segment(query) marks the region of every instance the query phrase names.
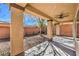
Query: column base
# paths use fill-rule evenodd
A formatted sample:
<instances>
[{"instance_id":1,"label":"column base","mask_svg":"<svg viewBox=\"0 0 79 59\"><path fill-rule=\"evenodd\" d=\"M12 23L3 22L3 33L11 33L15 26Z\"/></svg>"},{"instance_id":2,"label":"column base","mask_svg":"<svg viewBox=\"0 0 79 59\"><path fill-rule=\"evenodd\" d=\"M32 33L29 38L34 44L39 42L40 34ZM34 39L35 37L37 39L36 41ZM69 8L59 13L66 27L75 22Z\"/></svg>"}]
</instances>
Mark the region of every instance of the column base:
<instances>
[{"instance_id":1,"label":"column base","mask_svg":"<svg viewBox=\"0 0 79 59\"><path fill-rule=\"evenodd\" d=\"M23 52L17 55L15 56L24 56L26 54Z\"/></svg>"},{"instance_id":2,"label":"column base","mask_svg":"<svg viewBox=\"0 0 79 59\"><path fill-rule=\"evenodd\" d=\"M48 41L51 42L52 42L52 38L49 38Z\"/></svg>"}]
</instances>

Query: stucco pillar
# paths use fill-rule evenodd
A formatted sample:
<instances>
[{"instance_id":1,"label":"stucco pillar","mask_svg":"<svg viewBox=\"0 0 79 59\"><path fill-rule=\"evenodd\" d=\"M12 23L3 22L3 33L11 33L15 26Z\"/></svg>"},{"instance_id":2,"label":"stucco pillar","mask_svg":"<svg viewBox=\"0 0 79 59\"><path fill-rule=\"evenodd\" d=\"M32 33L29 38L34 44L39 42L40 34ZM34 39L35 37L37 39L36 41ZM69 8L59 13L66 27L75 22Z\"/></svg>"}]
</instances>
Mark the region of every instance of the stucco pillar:
<instances>
[{"instance_id":1,"label":"stucco pillar","mask_svg":"<svg viewBox=\"0 0 79 59\"><path fill-rule=\"evenodd\" d=\"M60 24L57 24L56 27L56 35L60 35Z\"/></svg>"},{"instance_id":2,"label":"stucco pillar","mask_svg":"<svg viewBox=\"0 0 79 59\"><path fill-rule=\"evenodd\" d=\"M14 7L11 7L11 22L10 35L10 54L12 55L16 55L22 53L24 51L23 42L23 30L24 32L23 23L23 11Z\"/></svg>"},{"instance_id":3,"label":"stucco pillar","mask_svg":"<svg viewBox=\"0 0 79 59\"><path fill-rule=\"evenodd\" d=\"M56 30L55 23L56 22L52 21L52 33L54 37L56 34Z\"/></svg>"},{"instance_id":4,"label":"stucco pillar","mask_svg":"<svg viewBox=\"0 0 79 59\"><path fill-rule=\"evenodd\" d=\"M79 56L79 38L77 38L77 17L79 16L77 16L79 9L79 8L77 8L75 16L73 20L73 37L75 44L76 56Z\"/></svg>"},{"instance_id":5,"label":"stucco pillar","mask_svg":"<svg viewBox=\"0 0 79 59\"><path fill-rule=\"evenodd\" d=\"M53 27L52 24L52 20L48 20L47 23L47 35L49 39L50 42L52 39L53 34L52 27Z\"/></svg>"},{"instance_id":6,"label":"stucco pillar","mask_svg":"<svg viewBox=\"0 0 79 59\"><path fill-rule=\"evenodd\" d=\"M77 33L76 29L77 31L76 24L76 17L73 21L73 37L75 45L76 55L79 56L79 44L76 37L77 37Z\"/></svg>"}]
</instances>

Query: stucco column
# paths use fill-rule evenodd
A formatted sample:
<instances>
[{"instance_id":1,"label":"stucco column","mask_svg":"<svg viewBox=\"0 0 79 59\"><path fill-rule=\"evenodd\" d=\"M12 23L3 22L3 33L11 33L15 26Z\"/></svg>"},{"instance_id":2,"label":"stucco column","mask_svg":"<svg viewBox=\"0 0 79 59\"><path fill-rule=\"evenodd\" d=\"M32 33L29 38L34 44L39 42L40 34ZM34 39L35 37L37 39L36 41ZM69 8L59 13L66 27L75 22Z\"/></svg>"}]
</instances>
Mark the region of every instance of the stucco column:
<instances>
[{"instance_id":1,"label":"stucco column","mask_svg":"<svg viewBox=\"0 0 79 59\"><path fill-rule=\"evenodd\" d=\"M77 15L79 11L79 6L76 11L75 16L73 20L73 37L75 44L76 56L79 56L79 38L77 38L77 19L78 15Z\"/></svg>"},{"instance_id":2,"label":"stucco column","mask_svg":"<svg viewBox=\"0 0 79 59\"><path fill-rule=\"evenodd\" d=\"M48 20L47 23L47 35L49 39L50 42L52 39L53 34L52 27L53 27L52 24L52 20Z\"/></svg>"},{"instance_id":3,"label":"stucco column","mask_svg":"<svg viewBox=\"0 0 79 59\"><path fill-rule=\"evenodd\" d=\"M56 35L60 35L60 24L57 24L56 27Z\"/></svg>"},{"instance_id":4,"label":"stucco column","mask_svg":"<svg viewBox=\"0 0 79 59\"><path fill-rule=\"evenodd\" d=\"M79 56L79 39L77 37L77 20L75 19L77 19L76 17L73 21L73 37L75 45L76 55L77 56Z\"/></svg>"},{"instance_id":5,"label":"stucco column","mask_svg":"<svg viewBox=\"0 0 79 59\"><path fill-rule=\"evenodd\" d=\"M75 45L76 55L79 56L79 45L77 41L77 37L76 39L77 35L77 31L75 30L77 30L76 25L76 17L73 21L73 37Z\"/></svg>"},{"instance_id":6,"label":"stucco column","mask_svg":"<svg viewBox=\"0 0 79 59\"><path fill-rule=\"evenodd\" d=\"M24 51L23 42L23 30L24 32L23 23L23 11L14 7L11 7L11 21L10 34L10 54L12 55L16 55L22 53Z\"/></svg>"},{"instance_id":7,"label":"stucco column","mask_svg":"<svg viewBox=\"0 0 79 59\"><path fill-rule=\"evenodd\" d=\"M55 23L56 22L52 21L52 36L55 36L56 34L56 30Z\"/></svg>"}]
</instances>

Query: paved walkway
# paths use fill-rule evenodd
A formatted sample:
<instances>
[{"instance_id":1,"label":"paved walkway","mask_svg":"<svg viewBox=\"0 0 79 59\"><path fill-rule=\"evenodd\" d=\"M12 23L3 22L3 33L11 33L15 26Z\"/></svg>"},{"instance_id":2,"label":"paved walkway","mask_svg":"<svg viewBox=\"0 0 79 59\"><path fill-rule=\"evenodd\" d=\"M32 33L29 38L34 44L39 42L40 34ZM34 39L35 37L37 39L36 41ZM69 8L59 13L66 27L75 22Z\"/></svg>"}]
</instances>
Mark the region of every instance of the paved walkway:
<instances>
[{"instance_id":1,"label":"paved walkway","mask_svg":"<svg viewBox=\"0 0 79 59\"><path fill-rule=\"evenodd\" d=\"M57 42L52 42L52 44L53 44L57 47L61 49L61 50L65 52L71 56L76 56L76 52L75 51L70 49L65 46L64 46Z\"/></svg>"}]
</instances>

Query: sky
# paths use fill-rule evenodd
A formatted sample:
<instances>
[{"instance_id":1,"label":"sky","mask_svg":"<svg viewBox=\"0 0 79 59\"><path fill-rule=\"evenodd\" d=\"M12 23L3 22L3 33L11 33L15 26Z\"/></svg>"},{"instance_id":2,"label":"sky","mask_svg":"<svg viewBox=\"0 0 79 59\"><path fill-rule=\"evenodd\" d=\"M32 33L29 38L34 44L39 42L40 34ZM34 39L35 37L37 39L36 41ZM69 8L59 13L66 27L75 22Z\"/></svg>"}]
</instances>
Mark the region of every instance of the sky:
<instances>
[{"instance_id":1,"label":"sky","mask_svg":"<svg viewBox=\"0 0 79 59\"><path fill-rule=\"evenodd\" d=\"M9 6L5 4L0 3L0 21L8 22L12 21L10 19L11 14L9 10Z\"/></svg>"},{"instance_id":2,"label":"sky","mask_svg":"<svg viewBox=\"0 0 79 59\"><path fill-rule=\"evenodd\" d=\"M32 15L28 14L27 14L25 15L24 16L24 21L23 19L24 25L28 26L26 25L30 25L33 26L37 24L37 20L36 22L37 18Z\"/></svg>"},{"instance_id":3,"label":"sky","mask_svg":"<svg viewBox=\"0 0 79 59\"><path fill-rule=\"evenodd\" d=\"M0 21L5 22L11 23L11 11L9 10L9 6L7 4L1 3L0 4ZM25 26L28 25L32 25L32 26L36 25L36 20L37 18L29 14L25 14L27 15L24 15L24 19L23 22Z\"/></svg>"}]
</instances>

